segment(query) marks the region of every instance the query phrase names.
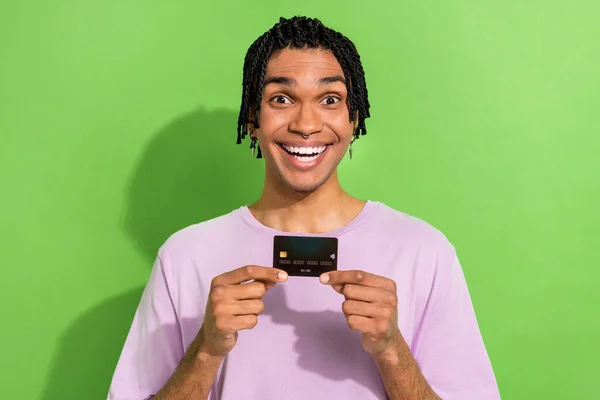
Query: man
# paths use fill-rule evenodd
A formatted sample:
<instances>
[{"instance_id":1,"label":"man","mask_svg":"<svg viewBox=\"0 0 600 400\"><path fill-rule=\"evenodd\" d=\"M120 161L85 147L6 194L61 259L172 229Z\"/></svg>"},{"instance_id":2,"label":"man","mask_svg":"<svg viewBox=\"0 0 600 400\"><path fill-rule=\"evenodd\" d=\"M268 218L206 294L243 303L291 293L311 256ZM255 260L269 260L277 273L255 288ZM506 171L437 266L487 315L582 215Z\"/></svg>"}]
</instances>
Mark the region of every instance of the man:
<instances>
[{"instance_id":1,"label":"man","mask_svg":"<svg viewBox=\"0 0 600 400\"><path fill-rule=\"evenodd\" d=\"M257 201L218 218L183 229L172 236L160 250L119 360L108 396L110 400L175 399L237 400L242 399L403 399L486 400L500 399L494 376L479 330L465 281L455 250L442 234L425 223L376 201L361 201L341 189L336 168L356 138L366 133L365 121L370 112L361 60L352 42L315 19L299 17L280 21L252 44L245 58L242 103L238 124L238 144L249 134L252 153L266 160L264 190ZM291 276L272 266L273 238L278 235L338 238L339 247L338 270L322 274L319 278Z\"/></svg>"}]
</instances>

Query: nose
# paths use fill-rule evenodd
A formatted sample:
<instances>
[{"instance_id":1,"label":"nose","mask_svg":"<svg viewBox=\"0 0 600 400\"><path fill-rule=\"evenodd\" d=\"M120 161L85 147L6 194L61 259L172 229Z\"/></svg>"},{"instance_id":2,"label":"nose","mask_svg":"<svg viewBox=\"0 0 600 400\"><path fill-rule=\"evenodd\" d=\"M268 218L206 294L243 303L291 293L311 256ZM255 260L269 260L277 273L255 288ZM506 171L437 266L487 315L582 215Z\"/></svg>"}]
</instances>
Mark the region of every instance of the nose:
<instances>
[{"instance_id":1,"label":"nose","mask_svg":"<svg viewBox=\"0 0 600 400\"><path fill-rule=\"evenodd\" d=\"M291 132L303 135L311 135L320 132L323 127L323 122L319 112L310 105L304 104L297 108L297 111L289 125L289 129Z\"/></svg>"}]
</instances>

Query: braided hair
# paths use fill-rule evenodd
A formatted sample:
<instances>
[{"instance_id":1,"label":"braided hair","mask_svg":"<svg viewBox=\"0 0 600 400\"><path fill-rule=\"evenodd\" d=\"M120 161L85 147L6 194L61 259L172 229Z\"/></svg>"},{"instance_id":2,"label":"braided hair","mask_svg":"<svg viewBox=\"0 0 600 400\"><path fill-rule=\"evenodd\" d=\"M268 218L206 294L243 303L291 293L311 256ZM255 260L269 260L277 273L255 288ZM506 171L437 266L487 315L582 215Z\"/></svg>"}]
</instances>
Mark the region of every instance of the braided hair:
<instances>
[{"instance_id":1,"label":"braided hair","mask_svg":"<svg viewBox=\"0 0 600 400\"><path fill-rule=\"evenodd\" d=\"M366 134L365 119L369 117L369 104L364 72L359 55L352 41L340 33L324 26L320 20L301 16L297 16L290 19L281 17L278 23L253 42L246 54L243 69L243 84L242 99L237 127L237 144L241 144L248 133L248 124L252 121L254 129L259 128L259 115L263 89L263 83L268 62L272 55L286 48L295 49L317 49L330 50L338 61L344 74L348 95L347 103L351 122L358 120L356 129L354 133L354 140ZM258 148L258 158L261 158L260 148Z\"/></svg>"}]
</instances>

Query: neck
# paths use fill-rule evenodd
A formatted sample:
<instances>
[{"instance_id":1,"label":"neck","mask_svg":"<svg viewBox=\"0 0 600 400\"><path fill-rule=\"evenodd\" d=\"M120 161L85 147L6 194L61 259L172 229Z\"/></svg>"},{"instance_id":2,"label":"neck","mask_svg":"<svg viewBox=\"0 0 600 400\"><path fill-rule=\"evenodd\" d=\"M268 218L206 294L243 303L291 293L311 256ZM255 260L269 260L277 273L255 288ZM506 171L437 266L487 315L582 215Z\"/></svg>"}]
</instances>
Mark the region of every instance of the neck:
<instances>
[{"instance_id":1,"label":"neck","mask_svg":"<svg viewBox=\"0 0 600 400\"><path fill-rule=\"evenodd\" d=\"M366 203L352 196L342 189L337 174L335 172L328 181L312 192L297 192L290 189L277 180L265 179L265 184L260 198L253 204L248 207L256 219L264 225L283 232L326 233L340 228L347 224L358 215Z\"/></svg>"}]
</instances>

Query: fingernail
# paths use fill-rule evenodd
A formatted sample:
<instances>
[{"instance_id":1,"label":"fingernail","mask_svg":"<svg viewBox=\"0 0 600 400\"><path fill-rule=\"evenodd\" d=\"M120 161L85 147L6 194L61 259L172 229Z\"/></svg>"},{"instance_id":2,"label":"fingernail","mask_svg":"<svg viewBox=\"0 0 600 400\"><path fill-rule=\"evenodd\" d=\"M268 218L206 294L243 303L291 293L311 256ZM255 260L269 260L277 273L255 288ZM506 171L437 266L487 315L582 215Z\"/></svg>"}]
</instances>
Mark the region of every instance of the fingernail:
<instances>
[{"instance_id":1,"label":"fingernail","mask_svg":"<svg viewBox=\"0 0 600 400\"><path fill-rule=\"evenodd\" d=\"M327 274L323 274L325 275L322 275L320 279L322 283L326 283L329 282L330 278L331 277Z\"/></svg>"},{"instance_id":2,"label":"fingernail","mask_svg":"<svg viewBox=\"0 0 600 400\"><path fill-rule=\"evenodd\" d=\"M282 271L278 273L278 279L281 280L285 280L287 277L287 273L286 273Z\"/></svg>"}]
</instances>

